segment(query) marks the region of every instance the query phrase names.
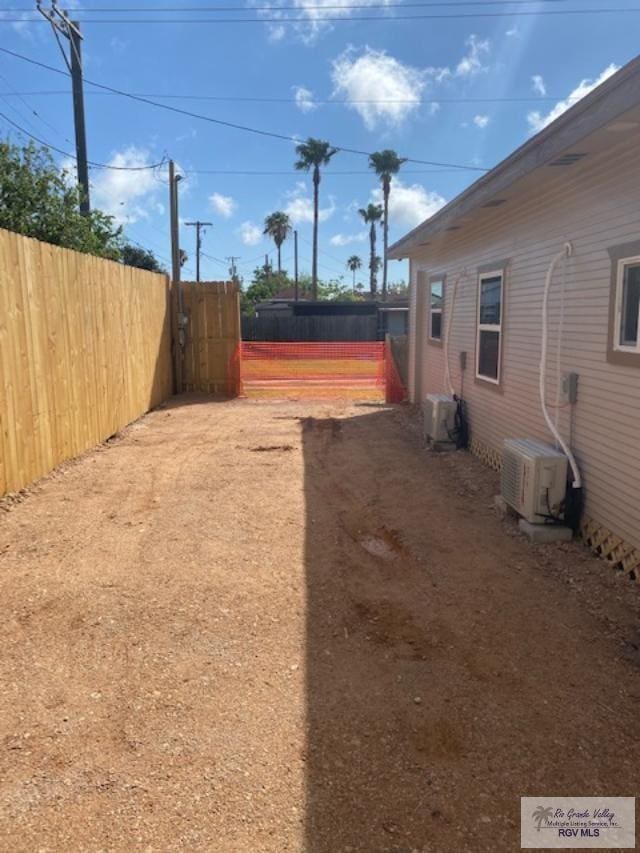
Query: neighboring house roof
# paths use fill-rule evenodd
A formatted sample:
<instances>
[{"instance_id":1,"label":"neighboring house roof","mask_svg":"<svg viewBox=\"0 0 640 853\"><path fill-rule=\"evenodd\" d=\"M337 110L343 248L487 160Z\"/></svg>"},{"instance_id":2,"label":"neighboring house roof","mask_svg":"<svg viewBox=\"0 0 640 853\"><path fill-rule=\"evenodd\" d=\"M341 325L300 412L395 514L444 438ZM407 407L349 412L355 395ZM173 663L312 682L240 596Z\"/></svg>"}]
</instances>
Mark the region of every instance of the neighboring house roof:
<instances>
[{"instance_id":1,"label":"neighboring house roof","mask_svg":"<svg viewBox=\"0 0 640 853\"><path fill-rule=\"evenodd\" d=\"M508 157L462 192L433 216L414 229L390 247L388 254L390 258L400 259L428 245L429 238L446 231L459 231L462 218L475 216L483 208L482 214L487 215L492 208L501 207L510 200L503 197L513 185L535 172L538 180L555 180L562 169L580 162L590 152L582 146L573 148L592 136L594 149L609 144L607 138L596 133L604 128L623 134L633 134L640 139L640 56L630 62L521 146Z\"/></svg>"},{"instance_id":2,"label":"neighboring house roof","mask_svg":"<svg viewBox=\"0 0 640 853\"><path fill-rule=\"evenodd\" d=\"M407 300L397 300L387 303L372 301L341 301L337 300L311 301L287 301L276 300L256 304L255 308L256 312L287 313L294 313L298 315L371 315L381 311L385 312L392 311L408 311L409 304Z\"/></svg>"}]
</instances>

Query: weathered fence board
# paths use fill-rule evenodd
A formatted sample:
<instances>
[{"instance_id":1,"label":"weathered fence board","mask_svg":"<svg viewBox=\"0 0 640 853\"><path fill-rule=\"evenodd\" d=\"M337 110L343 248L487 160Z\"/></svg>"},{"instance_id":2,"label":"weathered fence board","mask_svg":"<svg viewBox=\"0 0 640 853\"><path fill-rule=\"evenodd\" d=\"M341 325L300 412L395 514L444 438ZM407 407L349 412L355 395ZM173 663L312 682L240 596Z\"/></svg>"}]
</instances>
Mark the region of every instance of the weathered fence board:
<instances>
[{"instance_id":1,"label":"weathered fence board","mask_svg":"<svg viewBox=\"0 0 640 853\"><path fill-rule=\"evenodd\" d=\"M182 282L184 312L187 316L186 337L183 367L183 390L237 396L240 391L240 365L239 354L240 332L240 294L238 285L230 282Z\"/></svg>"},{"instance_id":2,"label":"weathered fence board","mask_svg":"<svg viewBox=\"0 0 640 853\"><path fill-rule=\"evenodd\" d=\"M169 285L167 277L64 249L0 230L0 495L21 488L52 470L55 466L101 442L172 394L172 371Z\"/></svg>"},{"instance_id":3,"label":"weathered fence board","mask_svg":"<svg viewBox=\"0 0 640 853\"><path fill-rule=\"evenodd\" d=\"M378 328L378 318L376 313L369 315L323 315L283 316L265 315L254 317L242 316L242 338L247 341L280 341L287 342L306 341L310 342L317 341L333 342L374 341L383 339L384 335Z\"/></svg>"}]
</instances>

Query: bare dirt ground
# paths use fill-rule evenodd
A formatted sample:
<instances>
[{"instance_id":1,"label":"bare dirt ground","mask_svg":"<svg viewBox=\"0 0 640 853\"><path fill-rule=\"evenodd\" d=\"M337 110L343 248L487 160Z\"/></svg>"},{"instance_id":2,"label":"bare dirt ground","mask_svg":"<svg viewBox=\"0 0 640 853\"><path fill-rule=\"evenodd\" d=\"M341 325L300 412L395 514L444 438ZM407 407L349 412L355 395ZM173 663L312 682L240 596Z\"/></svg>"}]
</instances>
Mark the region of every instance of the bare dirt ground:
<instances>
[{"instance_id":1,"label":"bare dirt ground","mask_svg":"<svg viewBox=\"0 0 640 853\"><path fill-rule=\"evenodd\" d=\"M0 847L8 851L208 851L216 853L410 853L499 853L518 850L520 795L634 795L638 794L640 669L637 588L577 545L533 547L492 511L495 477L467 454L435 455L424 452L410 412L382 406L234 401L221 403L192 400L157 410L127 430L124 436L54 473L0 513L1 652L0 741Z\"/></svg>"}]
</instances>

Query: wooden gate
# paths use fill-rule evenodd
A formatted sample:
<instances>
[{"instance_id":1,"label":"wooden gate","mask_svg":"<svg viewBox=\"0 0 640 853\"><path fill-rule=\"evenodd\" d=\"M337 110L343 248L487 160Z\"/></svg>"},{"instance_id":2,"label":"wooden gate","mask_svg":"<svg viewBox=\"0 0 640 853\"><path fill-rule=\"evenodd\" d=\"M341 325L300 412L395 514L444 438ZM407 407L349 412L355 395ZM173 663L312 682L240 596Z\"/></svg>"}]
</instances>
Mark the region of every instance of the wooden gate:
<instances>
[{"instance_id":1,"label":"wooden gate","mask_svg":"<svg viewBox=\"0 0 640 853\"><path fill-rule=\"evenodd\" d=\"M177 365L177 374L181 379L181 390L225 395L231 397L238 396L241 388L240 371L240 294L238 285L230 282L182 282L183 312L186 318L184 348L181 363Z\"/></svg>"}]
</instances>

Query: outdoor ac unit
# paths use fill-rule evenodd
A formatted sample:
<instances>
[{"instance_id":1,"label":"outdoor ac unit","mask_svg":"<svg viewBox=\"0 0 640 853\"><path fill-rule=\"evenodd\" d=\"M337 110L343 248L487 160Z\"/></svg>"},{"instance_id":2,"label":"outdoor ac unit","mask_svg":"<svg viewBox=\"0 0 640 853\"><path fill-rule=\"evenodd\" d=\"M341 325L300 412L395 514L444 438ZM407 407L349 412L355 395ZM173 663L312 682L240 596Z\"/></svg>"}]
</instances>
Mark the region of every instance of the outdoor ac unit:
<instances>
[{"instance_id":1,"label":"outdoor ac unit","mask_svg":"<svg viewBox=\"0 0 640 853\"><path fill-rule=\"evenodd\" d=\"M505 439L504 444L502 462L501 485L503 499L525 519L531 523L544 523L549 516L559 517L566 492L567 468L567 459L564 454L546 443L532 439Z\"/></svg>"},{"instance_id":2,"label":"outdoor ac unit","mask_svg":"<svg viewBox=\"0 0 640 853\"><path fill-rule=\"evenodd\" d=\"M452 396L441 394L432 394L427 396L423 404L424 427L425 437L432 442L452 442L451 438L455 425L455 414L457 405Z\"/></svg>"}]
</instances>

